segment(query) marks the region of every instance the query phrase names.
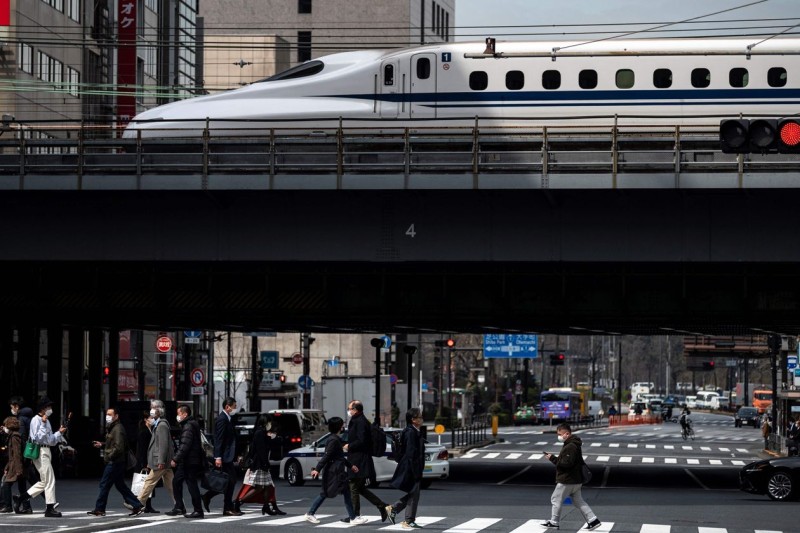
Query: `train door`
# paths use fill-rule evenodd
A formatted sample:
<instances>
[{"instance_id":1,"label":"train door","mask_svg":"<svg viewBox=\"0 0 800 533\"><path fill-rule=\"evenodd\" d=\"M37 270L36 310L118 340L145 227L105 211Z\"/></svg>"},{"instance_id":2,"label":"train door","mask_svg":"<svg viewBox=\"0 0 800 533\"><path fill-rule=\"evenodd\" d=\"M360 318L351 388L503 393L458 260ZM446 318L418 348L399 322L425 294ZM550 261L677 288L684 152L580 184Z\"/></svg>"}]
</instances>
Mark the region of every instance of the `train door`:
<instances>
[{"instance_id":1,"label":"train door","mask_svg":"<svg viewBox=\"0 0 800 533\"><path fill-rule=\"evenodd\" d=\"M411 80L410 89L410 112L411 118L436 118L437 88L436 76L437 70L436 53L421 53L412 55L410 73Z\"/></svg>"},{"instance_id":2,"label":"train door","mask_svg":"<svg viewBox=\"0 0 800 533\"><path fill-rule=\"evenodd\" d=\"M382 62L381 71L378 82L379 86L378 91L381 95L378 99L379 104L379 113L381 118L397 118L400 109L403 91L403 80L400 74L399 63L398 59Z\"/></svg>"}]
</instances>

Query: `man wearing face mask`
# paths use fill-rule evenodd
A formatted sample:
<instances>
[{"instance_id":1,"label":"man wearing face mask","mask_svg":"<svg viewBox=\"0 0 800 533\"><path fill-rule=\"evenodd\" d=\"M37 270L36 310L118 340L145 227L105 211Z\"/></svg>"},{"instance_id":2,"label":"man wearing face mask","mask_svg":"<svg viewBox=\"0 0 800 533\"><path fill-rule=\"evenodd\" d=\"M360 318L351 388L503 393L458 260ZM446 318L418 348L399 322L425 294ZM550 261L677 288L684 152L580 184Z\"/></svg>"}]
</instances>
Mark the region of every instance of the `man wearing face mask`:
<instances>
[{"instance_id":1,"label":"man wearing face mask","mask_svg":"<svg viewBox=\"0 0 800 533\"><path fill-rule=\"evenodd\" d=\"M582 530L590 531L599 527L601 523L589 506L582 498L581 489L583 480L582 475L582 467L584 463L581 450L582 442L579 437L572 435L570 426L566 423L560 423L556 429L559 441L564 443L562 449L558 456L545 452L545 457L556 465L556 487L551 497L552 510L551 519L540 525L545 528L558 529L562 505L565 497L571 497L574 506L578 508L588 524Z\"/></svg>"},{"instance_id":2,"label":"man wearing face mask","mask_svg":"<svg viewBox=\"0 0 800 533\"><path fill-rule=\"evenodd\" d=\"M14 509L18 514L29 503L30 499L44 493L46 504L45 517L62 517L61 513L56 510L57 504L55 490L55 477L51 462L52 458L51 448L63 441L63 435L67 428L62 425L54 434L49 419L53 413L52 407L53 403L49 398L45 397L40 400L38 407L38 414L31 419L29 439L40 446L39 457L32 461L40 477L39 481L19 496L14 496Z\"/></svg>"},{"instance_id":3,"label":"man wearing face mask","mask_svg":"<svg viewBox=\"0 0 800 533\"><path fill-rule=\"evenodd\" d=\"M170 463L172 467L176 469L173 481L173 493L175 501L175 507L165 514L175 516L182 514L187 518L200 519L204 518L198 481L202 476L205 469L205 455L200 438L200 427L196 420L191 416L191 407L187 405L179 405L176 419L182 428L179 446L173 459ZM186 514L182 490L185 479L190 494L194 511L190 514Z\"/></svg>"},{"instance_id":4,"label":"man wearing face mask","mask_svg":"<svg viewBox=\"0 0 800 533\"><path fill-rule=\"evenodd\" d=\"M152 434L147 451L147 466L150 470L138 499L142 504L146 505L158 481L163 479L163 484L174 503L173 485L174 473L170 466L174 453L169 424L164 415L164 403L159 400L152 400L150 411L150 427Z\"/></svg>"},{"instance_id":5,"label":"man wearing face mask","mask_svg":"<svg viewBox=\"0 0 800 533\"><path fill-rule=\"evenodd\" d=\"M228 475L228 482L224 493L223 516L240 516L244 513L237 509L233 501L233 494L237 477L234 462L236 455L235 445L236 437L235 429L231 418L238 410L235 398L229 397L223 401L223 409L216 418L214 428L214 448L215 468L220 469ZM202 498L205 510L209 511L210 500L219 492L207 491Z\"/></svg>"},{"instance_id":6,"label":"man wearing face mask","mask_svg":"<svg viewBox=\"0 0 800 533\"><path fill-rule=\"evenodd\" d=\"M21 441L20 456L24 448L25 444L29 436L31 420L34 414L31 408L26 406L23 398L19 396L14 396L9 399L9 403L11 415L17 418L19 422L19 433ZM39 478L37 473L30 459L23 458L23 473L17 477L18 490L20 495L26 493L28 482L32 484L38 482ZM18 512L25 514L32 514L31 502L27 499Z\"/></svg>"},{"instance_id":7,"label":"man wearing face mask","mask_svg":"<svg viewBox=\"0 0 800 533\"><path fill-rule=\"evenodd\" d=\"M106 425L106 436L105 443L98 441L93 441L93 446L98 449L103 447L105 467L99 486L99 492L94 509L87 512L88 515L99 516L104 516L108 498L112 485L117 489L127 504L131 505L133 509L129 516L138 516L144 512L144 507L132 492L125 482L125 475L127 467L128 443L125 430L119 419L119 415L116 408L112 407L107 410L105 419Z\"/></svg>"}]
</instances>

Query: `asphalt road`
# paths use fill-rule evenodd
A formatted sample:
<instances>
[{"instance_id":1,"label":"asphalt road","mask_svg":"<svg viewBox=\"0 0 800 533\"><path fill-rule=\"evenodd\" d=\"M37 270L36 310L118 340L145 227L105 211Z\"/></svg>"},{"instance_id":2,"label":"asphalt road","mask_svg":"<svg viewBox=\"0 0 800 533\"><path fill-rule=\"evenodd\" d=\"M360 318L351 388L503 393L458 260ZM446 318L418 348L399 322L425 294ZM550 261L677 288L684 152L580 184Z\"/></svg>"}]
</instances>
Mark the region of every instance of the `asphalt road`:
<instances>
[{"instance_id":1,"label":"asphalt road","mask_svg":"<svg viewBox=\"0 0 800 533\"><path fill-rule=\"evenodd\" d=\"M733 428L732 419L716 415L696 415L697 440L684 444L676 424L580 431L587 459L595 477L583 490L584 496L604 524L595 531L621 533L792 533L800 531L793 506L738 491L736 478L740 466L733 461L748 462L758 457L762 442L758 431L751 428ZM553 466L538 456L542 450L559 451L555 435L536 428L503 428L499 436L506 440L451 460L451 479L437 483L423 492L417 520L425 529L447 533L521 533L546 531L537 525L549 517L549 499L554 483ZM376 509L366 502L362 513L372 520L364 526L351 526L338 521L345 513L340 499L326 501L317 514L322 523L315 527L301 518L320 489L316 481L297 488L278 481L279 506L288 513L285 517L262 516L257 505L245 506L243 517L221 517L219 496L213 502L211 511L203 521L166 517L162 514L129 519L117 493L112 491L106 518L86 516L96 497L97 480L62 479L56 483L63 519L44 519L41 499L35 502L36 515L0 515L0 528L17 533L127 531L136 530L190 532L258 531L262 528L347 528L400 530L400 526L381 523ZM565 505L560 530L578 532L585 524L576 507ZM401 494L383 485L374 491L386 502L391 502ZM167 493L159 488L154 505L159 510L168 511Z\"/></svg>"}]
</instances>

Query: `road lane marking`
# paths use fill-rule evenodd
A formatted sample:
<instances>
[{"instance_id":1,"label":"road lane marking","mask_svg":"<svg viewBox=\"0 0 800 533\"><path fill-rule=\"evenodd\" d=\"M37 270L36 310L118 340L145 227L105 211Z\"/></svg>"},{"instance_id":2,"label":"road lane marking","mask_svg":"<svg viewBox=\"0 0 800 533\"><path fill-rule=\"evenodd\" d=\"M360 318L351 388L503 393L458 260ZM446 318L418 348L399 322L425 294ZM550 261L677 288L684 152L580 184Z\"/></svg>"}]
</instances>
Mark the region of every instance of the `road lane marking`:
<instances>
[{"instance_id":1,"label":"road lane marking","mask_svg":"<svg viewBox=\"0 0 800 533\"><path fill-rule=\"evenodd\" d=\"M527 520L525 523L511 531L510 533L530 533L531 530L537 531L541 531L545 529L539 525L549 519L541 518L543 519L537 519Z\"/></svg>"},{"instance_id":2,"label":"road lane marking","mask_svg":"<svg viewBox=\"0 0 800 533\"><path fill-rule=\"evenodd\" d=\"M257 522L251 525L279 526L290 525L305 522L305 515L299 515L297 516L292 516L284 518L277 519L273 519L261 522ZM317 514L316 517L321 520L329 517L334 515L328 514Z\"/></svg>"},{"instance_id":3,"label":"road lane marking","mask_svg":"<svg viewBox=\"0 0 800 533\"><path fill-rule=\"evenodd\" d=\"M509 453L506 458L507 459L517 459L523 455L520 453Z\"/></svg>"},{"instance_id":4,"label":"road lane marking","mask_svg":"<svg viewBox=\"0 0 800 533\"><path fill-rule=\"evenodd\" d=\"M700 461L697 459L693 459L689 458L691 459L687 459L687 464L698 465L700 464Z\"/></svg>"},{"instance_id":5,"label":"road lane marking","mask_svg":"<svg viewBox=\"0 0 800 533\"><path fill-rule=\"evenodd\" d=\"M627 447L630 448L638 448L639 445L637 444L628 444Z\"/></svg>"},{"instance_id":6,"label":"road lane marking","mask_svg":"<svg viewBox=\"0 0 800 533\"><path fill-rule=\"evenodd\" d=\"M500 454L497 452L491 452L493 453L489 453L484 456L484 459L488 459L497 458Z\"/></svg>"},{"instance_id":7,"label":"road lane marking","mask_svg":"<svg viewBox=\"0 0 800 533\"><path fill-rule=\"evenodd\" d=\"M727 533L727 529L726 528L704 527L698 527L698 533Z\"/></svg>"},{"instance_id":8,"label":"road lane marking","mask_svg":"<svg viewBox=\"0 0 800 533\"><path fill-rule=\"evenodd\" d=\"M743 466L745 465L745 462L740 460L733 460L730 462L734 465Z\"/></svg>"},{"instance_id":9,"label":"road lane marking","mask_svg":"<svg viewBox=\"0 0 800 533\"><path fill-rule=\"evenodd\" d=\"M597 459L598 462L607 462L610 460L610 456L598 456Z\"/></svg>"},{"instance_id":10,"label":"road lane marking","mask_svg":"<svg viewBox=\"0 0 800 533\"><path fill-rule=\"evenodd\" d=\"M626 457L620 457L619 462L622 463L629 463L632 461L632 457L628 456L624 456Z\"/></svg>"},{"instance_id":11,"label":"road lane marking","mask_svg":"<svg viewBox=\"0 0 800 533\"><path fill-rule=\"evenodd\" d=\"M709 490L709 488L705 485L688 469L684 469L684 472L691 478L702 488L705 490Z\"/></svg>"},{"instance_id":12,"label":"road lane marking","mask_svg":"<svg viewBox=\"0 0 800 533\"><path fill-rule=\"evenodd\" d=\"M730 452L730 449L728 448L721 448L723 447L719 448L720 451L729 452Z\"/></svg>"},{"instance_id":13,"label":"road lane marking","mask_svg":"<svg viewBox=\"0 0 800 533\"><path fill-rule=\"evenodd\" d=\"M640 530L640 533L670 533L671 526L669 525L645 524L643 524Z\"/></svg>"},{"instance_id":14,"label":"road lane marking","mask_svg":"<svg viewBox=\"0 0 800 533\"><path fill-rule=\"evenodd\" d=\"M677 459L675 458L665 458L665 464L677 464Z\"/></svg>"},{"instance_id":15,"label":"road lane marking","mask_svg":"<svg viewBox=\"0 0 800 533\"><path fill-rule=\"evenodd\" d=\"M420 516L422 517L416 517L415 522L419 525L426 526L445 519L447 517ZM397 524L385 527L380 528L380 530L384 530L397 531L403 530L401 523L397 523Z\"/></svg>"},{"instance_id":16,"label":"road lane marking","mask_svg":"<svg viewBox=\"0 0 800 533\"><path fill-rule=\"evenodd\" d=\"M656 458L650 457L643 457L642 460L643 463L654 463L655 459Z\"/></svg>"},{"instance_id":17,"label":"road lane marking","mask_svg":"<svg viewBox=\"0 0 800 533\"><path fill-rule=\"evenodd\" d=\"M444 533L474 533L482 530L502 520L501 518L476 518L468 521L455 527L445 530Z\"/></svg>"},{"instance_id":18,"label":"road lane marking","mask_svg":"<svg viewBox=\"0 0 800 533\"><path fill-rule=\"evenodd\" d=\"M717 465L722 465L722 461L720 460L715 459L711 459L710 461L709 459L710 464Z\"/></svg>"}]
</instances>

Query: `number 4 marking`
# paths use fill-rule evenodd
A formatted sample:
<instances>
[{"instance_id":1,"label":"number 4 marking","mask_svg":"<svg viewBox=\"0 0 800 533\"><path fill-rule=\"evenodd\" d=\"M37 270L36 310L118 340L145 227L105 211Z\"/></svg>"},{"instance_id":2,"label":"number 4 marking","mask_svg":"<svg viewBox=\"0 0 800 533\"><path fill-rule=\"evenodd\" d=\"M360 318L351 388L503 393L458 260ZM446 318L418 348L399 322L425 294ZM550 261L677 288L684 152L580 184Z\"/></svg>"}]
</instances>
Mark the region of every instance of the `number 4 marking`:
<instances>
[{"instance_id":1,"label":"number 4 marking","mask_svg":"<svg viewBox=\"0 0 800 533\"><path fill-rule=\"evenodd\" d=\"M412 223L408 228L405 233L406 235L412 237L410 238L414 238L416 234L415 226L416 225Z\"/></svg>"}]
</instances>

